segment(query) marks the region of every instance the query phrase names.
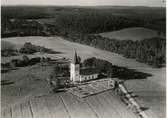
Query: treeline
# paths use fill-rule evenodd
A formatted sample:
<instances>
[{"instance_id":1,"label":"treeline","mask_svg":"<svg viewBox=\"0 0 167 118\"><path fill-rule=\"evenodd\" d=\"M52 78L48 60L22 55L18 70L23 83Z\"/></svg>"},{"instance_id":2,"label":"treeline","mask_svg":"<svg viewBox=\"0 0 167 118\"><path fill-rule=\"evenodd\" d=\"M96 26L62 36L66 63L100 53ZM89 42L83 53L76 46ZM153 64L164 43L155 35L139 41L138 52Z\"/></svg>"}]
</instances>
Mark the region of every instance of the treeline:
<instances>
[{"instance_id":1,"label":"treeline","mask_svg":"<svg viewBox=\"0 0 167 118\"><path fill-rule=\"evenodd\" d=\"M132 58L136 59L136 60L153 66L158 67L164 66L164 65L166 62L166 40L162 38L158 37L153 38L149 39L145 39L140 41L124 40L119 40L106 38L102 37L99 35L73 35L71 39L71 37L66 38L67 40L77 42L88 45L105 50L117 53L123 55L123 56L128 58Z\"/></svg>"}]
</instances>

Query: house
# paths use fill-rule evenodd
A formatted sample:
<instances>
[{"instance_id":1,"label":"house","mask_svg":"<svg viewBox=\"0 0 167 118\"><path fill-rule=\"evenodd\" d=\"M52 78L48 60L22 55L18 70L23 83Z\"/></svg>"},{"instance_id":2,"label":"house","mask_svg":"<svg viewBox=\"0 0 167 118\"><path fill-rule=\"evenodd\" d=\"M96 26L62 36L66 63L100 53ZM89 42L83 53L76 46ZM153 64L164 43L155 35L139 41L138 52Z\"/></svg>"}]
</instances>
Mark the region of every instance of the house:
<instances>
[{"instance_id":1,"label":"house","mask_svg":"<svg viewBox=\"0 0 167 118\"><path fill-rule=\"evenodd\" d=\"M73 58L70 64L70 80L74 82L80 82L94 79L98 78L99 72L96 68L80 68L80 60L78 56L77 55L76 50Z\"/></svg>"}]
</instances>

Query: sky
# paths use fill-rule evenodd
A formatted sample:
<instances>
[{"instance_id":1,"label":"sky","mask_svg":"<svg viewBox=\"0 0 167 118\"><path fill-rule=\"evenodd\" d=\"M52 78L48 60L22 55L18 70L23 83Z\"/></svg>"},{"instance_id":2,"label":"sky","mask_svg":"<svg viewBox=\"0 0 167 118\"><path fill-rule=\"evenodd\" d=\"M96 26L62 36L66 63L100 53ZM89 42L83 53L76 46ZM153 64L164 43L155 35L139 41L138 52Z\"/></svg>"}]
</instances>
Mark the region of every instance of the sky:
<instances>
[{"instance_id":1,"label":"sky","mask_svg":"<svg viewBox=\"0 0 167 118\"><path fill-rule=\"evenodd\" d=\"M162 7L160 6L165 6L164 0L1 0L1 4L4 5L72 5L89 6L104 5L119 6L158 6Z\"/></svg>"}]
</instances>

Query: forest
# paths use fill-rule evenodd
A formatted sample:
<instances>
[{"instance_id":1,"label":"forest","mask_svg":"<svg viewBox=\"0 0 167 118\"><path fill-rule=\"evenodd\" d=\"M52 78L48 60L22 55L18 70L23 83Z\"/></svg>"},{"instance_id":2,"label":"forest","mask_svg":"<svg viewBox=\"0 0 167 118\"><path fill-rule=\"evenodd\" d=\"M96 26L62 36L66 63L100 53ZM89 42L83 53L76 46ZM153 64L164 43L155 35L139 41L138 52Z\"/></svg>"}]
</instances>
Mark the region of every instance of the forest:
<instances>
[{"instance_id":1,"label":"forest","mask_svg":"<svg viewBox=\"0 0 167 118\"><path fill-rule=\"evenodd\" d=\"M165 33L166 31L166 27L165 8L143 7L109 7L105 8L97 7L61 7L55 6L35 7L37 6L29 7L27 6L23 7L19 7L2 7L2 28L1 32L3 37L20 36L53 36L55 35L65 37L63 38L67 40L84 44L105 50L120 54L128 58L133 58L141 62L146 63L155 67L160 67L164 66L166 59L165 60L166 54L166 48L165 39L160 37L156 37L149 39L144 39L140 41L125 40L121 41L116 39L111 39L102 37L98 35L98 33L110 31L114 31L119 30L124 28L135 27L143 27L151 29L156 30L158 34Z\"/></svg>"},{"instance_id":2,"label":"forest","mask_svg":"<svg viewBox=\"0 0 167 118\"><path fill-rule=\"evenodd\" d=\"M52 35L69 35L72 33L83 33L81 34L99 33L109 31L113 31L125 28L132 27L143 27L152 29L165 33L166 25L165 8L143 7L118 7L120 8L114 7L101 8L91 7L72 7L45 6L41 7L33 6L18 6L12 7L6 6L2 6L2 16L1 14L2 20L2 36L9 37L4 34L9 33L14 33L10 35L18 36L15 34L20 34L21 36L34 35L47 35L45 34ZM22 34L19 33L22 32Z\"/></svg>"}]
</instances>

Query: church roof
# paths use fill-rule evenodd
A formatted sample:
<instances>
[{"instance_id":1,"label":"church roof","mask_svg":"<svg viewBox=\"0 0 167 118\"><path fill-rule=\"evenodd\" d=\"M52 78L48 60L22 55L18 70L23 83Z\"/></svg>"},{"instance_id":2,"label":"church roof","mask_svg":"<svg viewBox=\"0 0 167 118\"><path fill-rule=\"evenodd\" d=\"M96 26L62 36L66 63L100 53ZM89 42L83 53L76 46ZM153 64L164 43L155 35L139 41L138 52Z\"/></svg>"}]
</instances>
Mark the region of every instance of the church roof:
<instances>
[{"instance_id":1,"label":"church roof","mask_svg":"<svg viewBox=\"0 0 167 118\"><path fill-rule=\"evenodd\" d=\"M80 63L76 52L75 50L74 56L72 60L72 63L75 64L79 64Z\"/></svg>"},{"instance_id":2,"label":"church roof","mask_svg":"<svg viewBox=\"0 0 167 118\"><path fill-rule=\"evenodd\" d=\"M80 75L90 75L99 73L99 70L95 68L82 68L84 69L80 69Z\"/></svg>"}]
</instances>

